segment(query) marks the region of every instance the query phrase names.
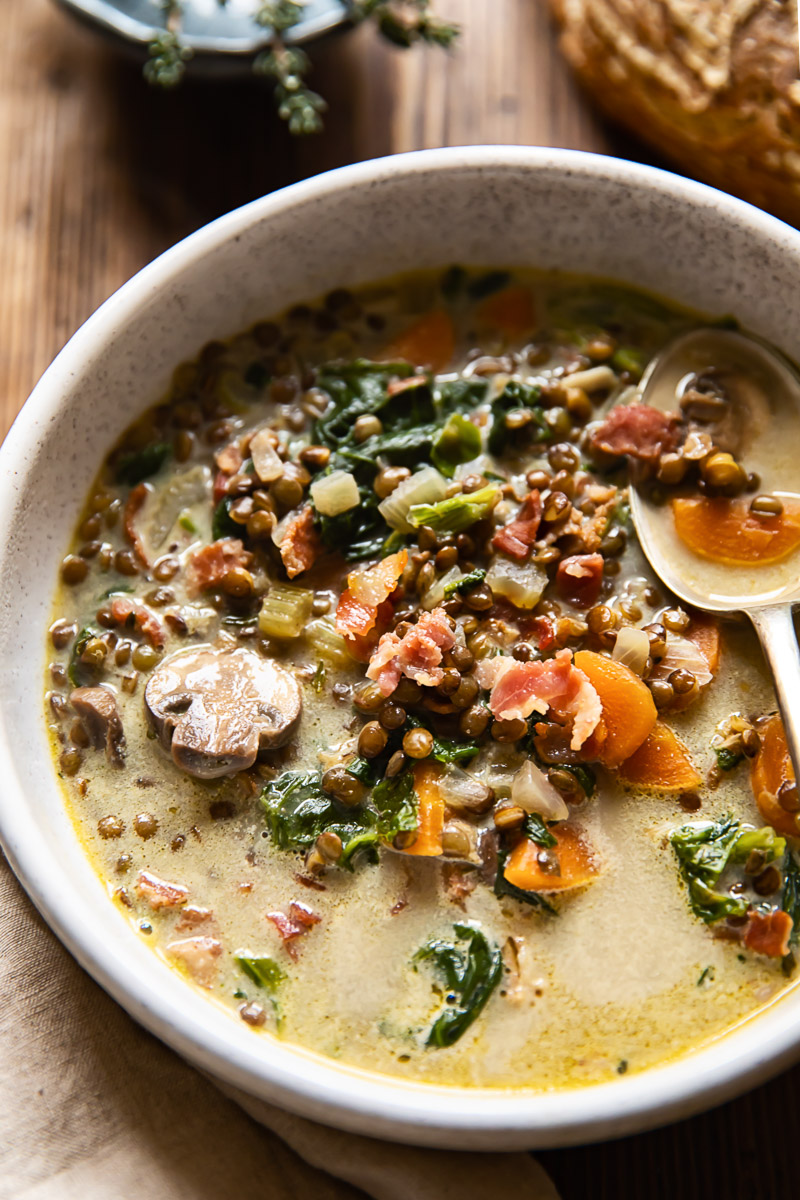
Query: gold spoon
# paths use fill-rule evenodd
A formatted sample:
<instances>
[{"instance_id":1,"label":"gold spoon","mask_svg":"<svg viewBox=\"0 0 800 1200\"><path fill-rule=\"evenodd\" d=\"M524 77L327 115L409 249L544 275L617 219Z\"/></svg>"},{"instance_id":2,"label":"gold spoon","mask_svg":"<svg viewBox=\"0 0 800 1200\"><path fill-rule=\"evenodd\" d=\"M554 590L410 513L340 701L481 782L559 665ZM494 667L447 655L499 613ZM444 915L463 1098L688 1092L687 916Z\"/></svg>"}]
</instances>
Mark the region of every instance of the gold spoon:
<instances>
[{"instance_id":1,"label":"gold spoon","mask_svg":"<svg viewBox=\"0 0 800 1200\"><path fill-rule=\"evenodd\" d=\"M643 489L631 488L631 513L640 544L654 571L677 597L698 609L721 614L745 614L753 623L772 674L796 778L800 781L800 651L793 621L793 607L800 599L800 552L796 551L779 563L756 566L730 566L706 560L682 545L676 533L670 507L653 503ZM800 378L787 361L758 340L733 331L711 328L695 330L676 339L650 362L637 391L643 402L666 411L675 411L692 377L713 370L732 382L731 397L739 427L727 430L731 437L740 439L739 451L747 462L757 458L768 474L773 463L782 484L793 488L791 492L772 492L780 497L800 494ZM792 408L788 440L774 419L787 405Z\"/></svg>"}]
</instances>

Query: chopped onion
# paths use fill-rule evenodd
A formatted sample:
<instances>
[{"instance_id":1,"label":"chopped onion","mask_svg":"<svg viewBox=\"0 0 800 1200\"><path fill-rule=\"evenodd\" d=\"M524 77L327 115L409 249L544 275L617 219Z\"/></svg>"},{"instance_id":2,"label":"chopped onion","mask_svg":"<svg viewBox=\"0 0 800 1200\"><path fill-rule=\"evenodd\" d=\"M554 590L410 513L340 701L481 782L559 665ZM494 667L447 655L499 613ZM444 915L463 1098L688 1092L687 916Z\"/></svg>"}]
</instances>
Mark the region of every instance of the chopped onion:
<instances>
[{"instance_id":1,"label":"chopped onion","mask_svg":"<svg viewBox=\"0 0 800 1200\"><path fill-rule=\"evenodd\" d=\"M330 474L315 481L310 488L311 497L315 507L321 515L334 517L359 505L360 499L358 486L354 477L351 473L340 470L334 470Z\"/></svg>"},{"instance_id":2,"label":"chopped onion","mask_svg":"<svg viewBox=\"0 0 800 1200\"><path fill-rule=\"evenodd\" d=\"M272 532L271 539L274 545L279 548L281 546L283 539L290 524L297 516L297 510L291 510L277 523Z\"/></svg>"},{"instance_id":3,"label":"chopped onion","mask_svg":"<svg viewBox=\"0 0 800 1200\"><path fill-rule=\"evenodd\" d=\"M249 449L253 462L255 472L260 482L269 483L283 476L284 472L284 464L277 453L273 445L274 435L270 430L262 429L253 436L250 442Z\"/></svg>"},{"instance_id":4,"label":"chopped onion","mask_svg":"<svg viewBox=\"0 0 800 1200\"><path fill-rule=\"evenodd\" d=\"M455 809L464 809L476 812L486 811L492 800L492 791L487 785L455 764L449 764L440 779L440 788L447 805Z\"/></svg>"},{"instance_id":5,"label":"chopped onion","mask_svg":"<svg viewBox=\"0 0 800 1200\"><path fill-rule=\"evenodd\" d=\"M445 597L445 589L451 582L455 582L464 577L462 572L457 567L453 567L443 575L434 579L431 585L421 598L421 608L431 610L441 604Z\"/></svg>"},{"instance_id":6,"label":"chopped onion","mask_svg":"<svg viewBox=\"0 0 800 1200\"><path fill-rule=\"evenodd\" d=\"M504 597L517 607L524 609L532 609L540 600L548 581L547 572L534 564L516 562L503 556L498 556L493 561L486 575L485 582L491 589L493 593Z\"/></svg>"},{"instance_id":7,"label":"chopped onion","mask_svg":"<svg viewBox=\"0 0 800 1200\"><path fill-rule=\"evenodd\" d=\"M422 469L401 482L378 507L381 514L391 528L403 533L415 532L415 527L408 521L408 513L412 506L423 504L433 504L446 497L449 482L434 468L429 466Z\"/></svg>"},{"instance_id":8,"label":"chopped onion","mask_svg":"<svg viewBox=\"0 0 800 1200\"><path fill-rule=\"evenodd\" d=\"M713 677L705 657L695 644L688 639L668 633L665 654L661 661L654 667L650 679L666 680L672 672L678 669L687 670L695 676L698 688L703 688L711 682Z\"/></svg>"},{"instance_id":9,"label":"chopped onion","mask_svg":"<svg viewBox=\"0 0 800 1200\"><path fill-rule=\"evenodd\" d=\"M557 821L566 819L569 815L569 810L562 796L542 772L532 761L528 760L520 768L513 780L511 787L511 801L528 813L537 813L545 820Z\"/></svg>"},{"instance_id":10,"label":"chopped onion","mask_svg":"<svg viewBox=\"0 0 800 1200\"><path fill-rule=\"evenodd\" d=\"M146 529L146 539L154 549L160 547L172 530L182 511L200 502L208 502L211 485L211 474L208 467L198 465L173 477L167 486L158 490L154 506L153 516Z\"/></svg>"},{"instance_id":11,"label":"chopped onion","mask_svg":"<svg viewBox=\"0 0 800 1200\"><path fill-rule=\"evenodd\" d=\"M613 370L607 365L600 365L564 376L559 382L568 387L581 388L588 393L601 390L611 390L617 385L618 379Z\"/></svg>"},{"instance_id":12,"label":"chopped onion","mask_svg":"<svg viewBox=\"0 0 800 1200\"><path fill-rule=\"evenodd\" d=\"M624 626L618 631L611 657L616 661L621 663L640 676L643 674L650 651L650 643L647 633L642 629L631 626Z\"/></svg>"}]
</instances>

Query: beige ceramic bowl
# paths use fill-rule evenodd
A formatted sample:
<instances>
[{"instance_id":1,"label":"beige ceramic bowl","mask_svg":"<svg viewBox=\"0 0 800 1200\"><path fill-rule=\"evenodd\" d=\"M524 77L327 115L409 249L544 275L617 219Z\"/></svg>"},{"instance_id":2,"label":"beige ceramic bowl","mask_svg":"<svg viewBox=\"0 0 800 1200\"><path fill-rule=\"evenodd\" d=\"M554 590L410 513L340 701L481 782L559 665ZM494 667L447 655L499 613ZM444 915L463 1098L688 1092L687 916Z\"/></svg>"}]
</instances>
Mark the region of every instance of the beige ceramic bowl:
<instances>
[{"instance_id":1,"label":"beige ceramic bowl","mask_svg":"<svg viewBox=\"0 0 800 1200\"><path fill-rule=\"evenodd\" d=\"M133 1016L189 1060L241 1089L336 1126L405 1141L470 1149L550 1146L620 1135L685 1115L730 1097L793 1061L800 1045L800 992L796 989L726 1036L671 1064L600 1085L545 1094L522 1090L470 1090L411 1084L345 1067L253 1032L190 988L151 952L109 900L81 850L63 805L46 738L42 699L47 625L57 570L89 482L110 445L127 424L165 391L173 367L212 338L224 337L296 301L410 268L449 264L524 264L611 276L711 312L735 312L746 325L800 358L800 234L741 202L676 176L612 159L545 149L481 147L430 151L352 166L294 186L223 217L166 253L123 287L78 331L35 388L0 452L0 651L3 667L0 707L0 834L10 862L38 908L75 957Z\"/></svg>"}]
</instances>

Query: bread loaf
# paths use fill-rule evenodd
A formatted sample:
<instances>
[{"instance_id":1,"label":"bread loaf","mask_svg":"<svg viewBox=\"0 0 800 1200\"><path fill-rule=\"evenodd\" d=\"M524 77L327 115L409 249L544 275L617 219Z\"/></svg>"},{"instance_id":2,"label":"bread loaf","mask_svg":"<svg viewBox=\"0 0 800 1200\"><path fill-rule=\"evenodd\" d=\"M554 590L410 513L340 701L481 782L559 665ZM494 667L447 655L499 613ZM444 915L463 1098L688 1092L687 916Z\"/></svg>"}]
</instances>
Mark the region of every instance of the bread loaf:
<instances>
[{"instance_id":1,"label":"bread loaf","mask_svg":"<svg viewBox=\"0 0 800 1200\"><path fill-rule=\"evenodd\" d=\"M561 28L561 48L599 107L692 175L743 197L800 226L800 80L798 76L798 21L796 0L549 0Z\"/></svg>"}]
</instances>

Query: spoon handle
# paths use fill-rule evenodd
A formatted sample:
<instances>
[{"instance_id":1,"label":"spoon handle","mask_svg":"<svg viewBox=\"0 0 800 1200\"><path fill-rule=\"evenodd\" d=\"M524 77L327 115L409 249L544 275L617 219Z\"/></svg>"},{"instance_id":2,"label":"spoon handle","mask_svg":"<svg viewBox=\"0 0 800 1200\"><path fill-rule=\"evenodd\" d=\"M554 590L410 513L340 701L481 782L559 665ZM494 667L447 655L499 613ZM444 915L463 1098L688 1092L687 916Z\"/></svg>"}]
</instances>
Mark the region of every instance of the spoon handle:
<instances>
[{"instance_id":1,"label":"spoon handle","mask_svg":"<svg viewBox=\"0 0 800 1200\"><path fill-rule=\"evenodd\" d=\"M800 780L800 653L790 605L776 605L752 610L748 613L754 625L773 676L777 698L786 734L788 747L794 767L796 778Z\"/></svg>"}]
</instances>

